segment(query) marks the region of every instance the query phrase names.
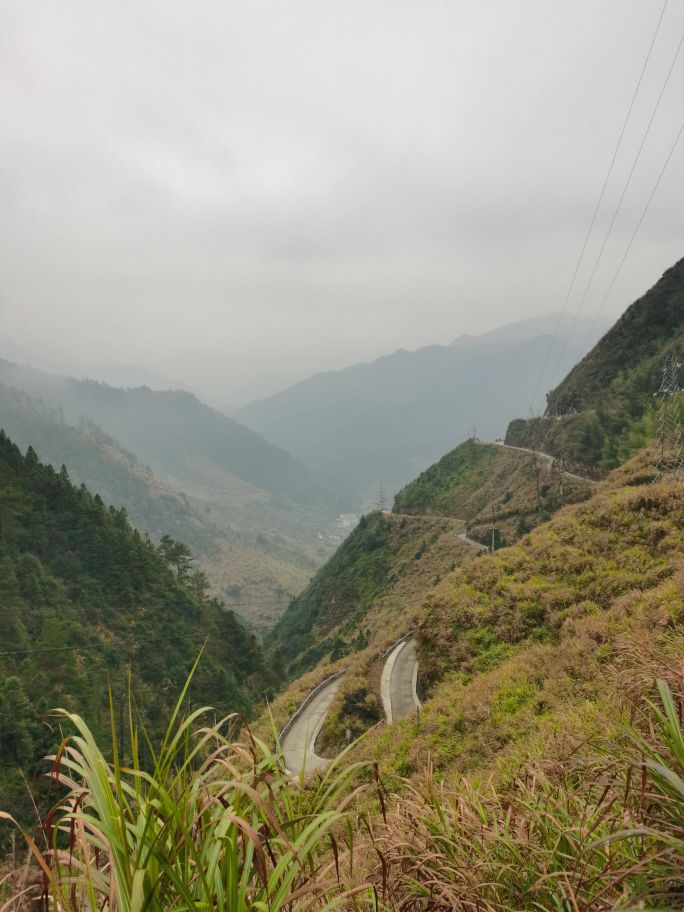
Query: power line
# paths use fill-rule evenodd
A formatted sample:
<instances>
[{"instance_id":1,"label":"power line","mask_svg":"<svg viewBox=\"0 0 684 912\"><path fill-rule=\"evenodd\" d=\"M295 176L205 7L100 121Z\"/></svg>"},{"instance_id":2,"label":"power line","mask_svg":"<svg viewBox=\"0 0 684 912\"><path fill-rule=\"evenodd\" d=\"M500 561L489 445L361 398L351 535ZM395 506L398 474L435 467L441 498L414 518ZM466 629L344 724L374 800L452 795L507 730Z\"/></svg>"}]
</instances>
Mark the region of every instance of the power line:
<instances>
[{"instance_id":1,"label":"power line","mask_svg":"<svg viewBox=\"0 0 684 912\"><path fill-rule=\"evenodd\" d=\"M683 121L672 145L648 200L642 212L632 235L603 299L595 316L589 331L588 336L592 333L595 325L611 293L645 217L676 148L684 132L684 121Z\"/></svg>"},{"instance_id":2,"label":"power line","mask_svg":"<svg viewBox=\"0 0 684 912\"><path fill-rule=\"evenodd\" d=\"M229 603L219 601L219 606L226 609L241 608L283 608L285 605L285 600L273 603L257 602ZM94 614L105 614L112 611L112 606L99 607L97 606L72 606L73 615L71 620L78 620L80 616ZM15 615L17 611L0 606L0 618ZM142 616L132 614L136 609L130 609L131 616L126 615L126 620L135 619ZM56 617L57 613L46 613L44 617ZM290 595L289 599L296 598L297 596Z\"/></svg>"},{"instance_id":3,"label":"power line","mask_svg":"<svg viewBox=\"0 0 684 912\"><path fill-rule=\"evenodd\" d=\"M110 644L104 643L89 645L76 645L53 647L46 647L39 649L29 649L15 650L0 652L0 658L16 655L25 655L29 656L75 650L84 652L102 650L106 649ZM181 639L193 645L199 645L199 642L195 643L191 643L185 634L178 634L167 637L154 638L125 642L119 642L111 645L115 648L139 646L150 644L157 644ZM202 642L210 641L210 637L203 637Z\"/></svg>"},{"instance_id":4,"label":"power line","mask_svg":"<svg viewBox=\"0 0 684 912\"><path fill-rule=\"evenodd\" d=\"M617 143L612 156L609 168L606 175L578 258L575 267L547 352L543 365L540 371L530 405L530 412L533 407L556 340L562 319L565 314L590 237L592 232L625 134L656 40L669 0L665 0L642 67Z\"/></svg>"},{"instance_id":5,"label":"power line","mask_svg":"<svg viewBox=\"0 0 684 912\"><path fill-rule=\"evenodd\" d=\"M656 193L673 155L684 132L684 120L676 135L663 164L647 201L643 209L632 234L606 292L596 313L593 321L585 340L585 346L604 307L614 287ZM551 434L554 424L550 423L545 434L539 443L539 448L543 450Z\"/></svg>"},{"instance_id":6,"label":"power line","mask_svg":"<svg viewBox=\"0 0 684 912\"><path fill-rule=\"evenodd\" d=\"M652 482L659 481L663 475L671 474L678 477L684 467L684 440L682 434L680 395L681 391L678 378L678 372L681 365L676 354L670 354L665 359L661 384L659 389L655 395L660 401L657 425L657 438L653 461L656 474Z\"/></svg>"},{"instance_id":7,"label":"power line","mask_svg":"<svg viewBox=\"0 0 684 912\"><path fill-rule=\"evenodd\" d=\"M664 94L684 43L684 33L683 33L676 50L640 144L625 183L591 272L576 312L574 316L550 381L550 387L552 390L554 380L559 369L573 330L587 297L622 205L657 113Z\"/></svg>"}]
</instances>

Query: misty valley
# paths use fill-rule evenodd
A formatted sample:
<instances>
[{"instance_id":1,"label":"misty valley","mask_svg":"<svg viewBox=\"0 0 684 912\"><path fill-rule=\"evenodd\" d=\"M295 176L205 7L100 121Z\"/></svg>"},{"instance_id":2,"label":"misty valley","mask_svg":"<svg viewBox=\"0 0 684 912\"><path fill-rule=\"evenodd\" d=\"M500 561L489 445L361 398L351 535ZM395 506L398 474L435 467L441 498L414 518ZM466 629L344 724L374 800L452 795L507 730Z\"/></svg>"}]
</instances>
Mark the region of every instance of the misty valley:
<instances>
[{"instance_id":1,"label":"misty valley","mask_svg":"<svg viewBox=\"0 0 684 912\"><path fill-rule=\"evenodd\" d=\"M0 912L672 912L684 909L684 162L684 8L680 2L456 3L174 2L28 4L7 0L0 19Z\"/></svg>"}]
</instances>

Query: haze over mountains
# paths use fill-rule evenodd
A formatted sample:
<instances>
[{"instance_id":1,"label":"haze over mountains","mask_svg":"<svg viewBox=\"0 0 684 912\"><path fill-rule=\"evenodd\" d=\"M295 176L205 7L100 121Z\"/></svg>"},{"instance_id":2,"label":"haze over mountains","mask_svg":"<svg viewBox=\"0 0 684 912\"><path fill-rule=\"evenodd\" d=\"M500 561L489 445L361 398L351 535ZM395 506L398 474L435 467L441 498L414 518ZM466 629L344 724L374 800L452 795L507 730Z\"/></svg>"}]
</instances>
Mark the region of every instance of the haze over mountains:
<instances>
[{"instance_id":1,"label":"haze over mountains","mask_svg":"<svg viewBox=\"0 0 684 912\"><path fill-rule=\"evenodd\" d=\"M190 546L209 577L210 591L228 602L259 631L271 624L334 546L335 495L312 470L252 431L200 402L194 395L183 391L154 391L146 387L123 390L95 382L54 375L0 360L0 425L24 451L31 445L42 459L58 469L65 464L73 480L102 495L108 503L125 508L137 527L157 541L166 533Z\"/></svg>"},{"instance_id":2,"label":"haze over mountains","mask_svg":"<svg viewBox=\"0 0 684 912\"><path fill-rule=\"evenodd\" d=\"M460 336L449 345L432 345L413 351L400 350L370 363L361 363L340 371L317 374L277 395L240 408L235 417L336 481L341 489L350 491L364 508L375 501L380 484L391 494L474 431L487 440L503 434L512 416L528 413L531 403L542 412L544 391L567 372L597 339L602 327L598 325L588 337L592 324L587 320L573 321L569 314L562 318L557 341L540 378L560 316L550 315L505 326L480 336Z\"/></svg>"}]
</instances>

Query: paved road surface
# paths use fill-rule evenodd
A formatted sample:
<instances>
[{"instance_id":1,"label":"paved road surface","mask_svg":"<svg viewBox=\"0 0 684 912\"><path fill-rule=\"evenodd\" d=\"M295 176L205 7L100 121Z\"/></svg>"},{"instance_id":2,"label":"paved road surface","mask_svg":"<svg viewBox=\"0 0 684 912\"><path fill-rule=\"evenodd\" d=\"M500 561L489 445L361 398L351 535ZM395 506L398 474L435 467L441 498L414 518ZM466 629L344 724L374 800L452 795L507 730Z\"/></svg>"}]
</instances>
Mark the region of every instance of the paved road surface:
<instances>
[{"instance_id":1,"label":"paved road surface","mask_svg":"<svg viewBox=\"0 0 684 912\"><path fill-rule=\"evenodd\" d=\"M503 441L497 440L494 445L534 455L531 449L509 445L505 444ZM549 465L553 465L554 461L554 457L552 455L540 452L537 452L537 457ZM585 482L592 482L589 478L564 470L563 474L568 477Z\"/></svg>"},{"instance_id":2,"label":"paved road surface","mask_svg":"<svg viewBox=\"0 0 684 912\"><path fill-rule=\"evenodd\" d=\"M489 547L485 544L483 544L467 536L466 532L461 532L457 537L468 544L475 547L480 550L489 550Z\"/></svg>"},{"instance_id":3,"label":"paved road surface","mask_svg":"<svg viewBox=\"0 0 684 912\"><path fill-rule=\"evenodd\" d=\"M416 643L414 639L410 638L399 643L388 656L381 677L381 694L387 723L391 724L399 719L413 715L420 706L416 691L418 664L416 653Z\"/></svg>"},{"instance_id":4,"label":"paved road surface","mask_svg":"<svg viewBox=\"0 0 684 912\"><path fill-rule=\"evenodd\" d=\"M314 770L325 768L332 760L317 755L314 750L315 740L322 726L329 707L341 683L341 676L330 682L317 693L306 706L282 740L281 747L287 770L298 775L303 770L308 773Z\"/></svg>"}]
</instances>

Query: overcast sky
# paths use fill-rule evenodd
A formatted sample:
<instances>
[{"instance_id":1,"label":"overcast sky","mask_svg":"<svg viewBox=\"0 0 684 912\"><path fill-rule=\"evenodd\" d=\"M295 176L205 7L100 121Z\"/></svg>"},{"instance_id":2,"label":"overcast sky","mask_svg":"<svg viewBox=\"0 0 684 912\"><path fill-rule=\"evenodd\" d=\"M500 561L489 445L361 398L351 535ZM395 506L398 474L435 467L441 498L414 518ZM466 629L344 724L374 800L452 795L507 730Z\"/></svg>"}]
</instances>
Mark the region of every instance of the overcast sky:
<instances>
[{"instance_id":1,"label":"overcast sky","mask_svg":"<svg viewBox=\"0 0 684 912\"><path fill-rule=\"evenodd\" d=\"M559 310L662 6L661 0L256 0L83 0L4 0L0 5L0 353L22 352L34 362L79 371L98 361L144 366L237 403L313 372L494 327L502 323ZM674 155L605 312L616 316L684 252L684 138ZM583 310L598 308L684 115L684 50L674 70ZM574 311L684 28L684 0L670 0L570 311Z\"/></svg>"}]
</instances>

